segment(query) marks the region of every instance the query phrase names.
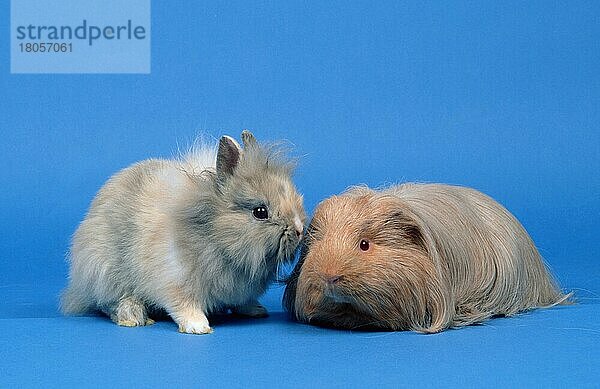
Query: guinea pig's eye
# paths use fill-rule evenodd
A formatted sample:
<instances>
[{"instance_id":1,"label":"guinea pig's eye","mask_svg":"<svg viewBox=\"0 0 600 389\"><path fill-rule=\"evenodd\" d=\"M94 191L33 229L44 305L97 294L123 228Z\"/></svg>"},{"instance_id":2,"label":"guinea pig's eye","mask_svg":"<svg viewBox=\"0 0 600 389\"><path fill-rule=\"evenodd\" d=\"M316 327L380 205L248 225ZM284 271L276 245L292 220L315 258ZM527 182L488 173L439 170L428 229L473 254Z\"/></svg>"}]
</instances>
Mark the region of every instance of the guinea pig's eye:
<instances>
[{"instance_id":1,"label":"guinea pig's eye","mask_svg":"<svg viewBox=\"0 0 600 389\"><path fill-rule=\"evenodd\" d=\"M257 219L261 220L268 219L269 216L267 208L264 206L260 206L253 209L253 216Z\"/></svg>"},{"instance_id":2,"label":"guinea pig's eye","mask_svg":"<svg viewBox=\"0 0 600 389\"><path fill-rule=\"evenodd\" d=\"M363 239L362 241L361 239L359 246L362 251L368 251L370 246L370 244L368 240Z\"/></svg>"}]
</instances>

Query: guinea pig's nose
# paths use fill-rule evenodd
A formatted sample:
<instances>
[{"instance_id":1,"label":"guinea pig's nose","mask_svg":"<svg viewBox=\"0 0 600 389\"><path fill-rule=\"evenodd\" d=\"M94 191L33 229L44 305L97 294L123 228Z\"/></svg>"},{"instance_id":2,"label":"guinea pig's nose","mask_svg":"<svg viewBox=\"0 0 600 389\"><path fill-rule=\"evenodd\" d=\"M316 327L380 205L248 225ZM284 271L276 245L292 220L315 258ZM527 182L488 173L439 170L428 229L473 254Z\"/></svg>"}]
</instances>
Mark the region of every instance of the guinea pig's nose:
<instances>
[{"instance_id":1,"label":"guinea pig's nose","mask_svg":"<svg viewBox=\"0 0 600 389\"><path fill-rule=\"evenodd\" d=\"M327 284L331 285L335 284L343 278L341 275L336 275L332 276L326 276L325 278L325 282L326 280Z\"/></svg>"}]
</instances>

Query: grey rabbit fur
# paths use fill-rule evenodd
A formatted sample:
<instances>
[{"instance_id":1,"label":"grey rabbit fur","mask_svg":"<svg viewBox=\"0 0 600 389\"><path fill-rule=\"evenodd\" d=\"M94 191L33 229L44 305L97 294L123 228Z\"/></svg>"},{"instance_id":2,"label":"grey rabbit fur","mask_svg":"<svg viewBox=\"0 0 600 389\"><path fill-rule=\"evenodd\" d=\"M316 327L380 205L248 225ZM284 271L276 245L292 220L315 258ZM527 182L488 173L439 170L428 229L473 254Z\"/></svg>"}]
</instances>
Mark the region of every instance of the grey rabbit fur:
<instances>
[{"instance_id":1,"label":"grey rabbit fur","mask_svg":"<svg viewBox=\"0 0 600 389\"><path fill-rule=\"evenodd\" d=\"M260 145L249 131L243 131L243 150L232 137L223 136L216 146L197 147L180 160L147 160L134 164L111 177L94 199L87 215L74 234L69 257L70 265L69 284L62 296L61 307L65 314L82 314L98 310L103 312L119 325L138 326L152 324L151 312L167 312L177 324L180 332L201 334L213 332L206 315L229 309L238 314L260 317L267 316L267 311L257 300L275 278L281 264L292 260L303 231L305 216L301 198L291 180L293 165L277 148Z\"/></svg>"},{"instance_id":2,"label":"grey rabbit fur","mask_svg":"<svg viewBox=\"0 0 600 389\"><path fill-rule=\"evenodd\" d=\"M473 189L440 184L416 184L408 183L377 191L364 187L356 187L341 195L332 197L319 204L307 230L299 262L288 280L283 303L294 317L300 321L344 328L363 329L413 330L426 333L438 332L450 327L458 327L483 321L495 315L512 315L525 310L567 303L570 296L562 293L544 263L532 240L517 219L493 199Z\"/></svg>"}]
</instances>

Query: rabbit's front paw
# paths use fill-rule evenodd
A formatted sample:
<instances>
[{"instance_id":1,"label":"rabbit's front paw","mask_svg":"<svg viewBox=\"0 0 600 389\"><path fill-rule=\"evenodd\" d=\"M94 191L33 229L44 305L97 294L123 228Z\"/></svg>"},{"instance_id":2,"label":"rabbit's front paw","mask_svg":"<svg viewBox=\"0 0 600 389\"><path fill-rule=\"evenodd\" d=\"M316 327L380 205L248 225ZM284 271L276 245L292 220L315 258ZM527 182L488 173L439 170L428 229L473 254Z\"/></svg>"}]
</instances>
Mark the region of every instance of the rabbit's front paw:
<instances>
[{"instance_id":1,"label":"rabbit's front paw","mask_svg":"<svg viewBox=\"0 0 600 389\"><path fill-rule=\"evenodd\" d=\"M208 334L213 332L213 330L210 326L208 320L205 315L201 314L190 318L180 318L177 322L179 328L179 332L183 333L194 334Z\"/></svg>"}]
</instances>

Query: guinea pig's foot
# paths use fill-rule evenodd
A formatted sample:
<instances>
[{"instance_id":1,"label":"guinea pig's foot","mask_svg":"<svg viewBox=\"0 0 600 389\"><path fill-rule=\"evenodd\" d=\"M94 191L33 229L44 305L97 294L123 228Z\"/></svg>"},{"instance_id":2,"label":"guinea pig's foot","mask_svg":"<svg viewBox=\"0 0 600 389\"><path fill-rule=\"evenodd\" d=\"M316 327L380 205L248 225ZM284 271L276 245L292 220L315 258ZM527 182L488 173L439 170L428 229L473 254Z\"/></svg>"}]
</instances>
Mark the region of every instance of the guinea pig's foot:
<instances>
[{"instance_id":1,"label":"guinea pig's foot","mask_svg":"<svg viewBox=\"0 0 600 389\"><path fill-rule=\"evenodd\" d=\"M116 307L110 316L115 323L121 326L131 327L155 324L152 319L148 318L145 306L141 301L133 297L127 297L120 300Z\"/></svg>"},{"instance_id":2,"label":"guinea pig's foot","mask_svg":"<svg viewBox=\"0 0 600 389\"><path fill-rule=\"evenodd\" d=\"M235 314L245 316L256 318L263 318L268 316L268 312L266 308L257 302L253 302L253 303L240 306L232 308L232 312Z\"/></svg>"}]
</instances>

